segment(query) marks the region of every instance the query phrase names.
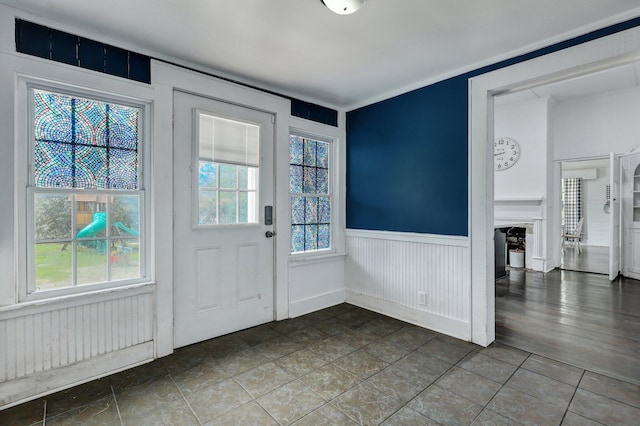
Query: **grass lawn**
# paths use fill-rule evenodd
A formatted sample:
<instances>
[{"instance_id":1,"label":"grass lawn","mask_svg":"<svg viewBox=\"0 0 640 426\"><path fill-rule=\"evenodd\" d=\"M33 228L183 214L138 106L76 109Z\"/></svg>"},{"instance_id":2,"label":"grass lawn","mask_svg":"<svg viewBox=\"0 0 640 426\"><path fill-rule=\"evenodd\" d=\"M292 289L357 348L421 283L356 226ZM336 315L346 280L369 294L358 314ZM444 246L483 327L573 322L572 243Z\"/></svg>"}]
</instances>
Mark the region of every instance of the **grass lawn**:
<instances>
[{"instance_id":1,"label":"grass lawn","mask_svg":"<svg viewBox=\"0 0 640 426\"><path fill-rule=\"evenodd\" d=\"M108 252L89 247L78 245L76 262L77 268L77 285L89 284L107 281L108 267L111 271L111 280L139 277L139 253L137 248L124 252L115 250L111 257ZM36 244L35 251L36 287L40 290L45 290L72 286L72 247L70 243L63 251L64 244L60 243Z\"/></svg>"}]
</instances>

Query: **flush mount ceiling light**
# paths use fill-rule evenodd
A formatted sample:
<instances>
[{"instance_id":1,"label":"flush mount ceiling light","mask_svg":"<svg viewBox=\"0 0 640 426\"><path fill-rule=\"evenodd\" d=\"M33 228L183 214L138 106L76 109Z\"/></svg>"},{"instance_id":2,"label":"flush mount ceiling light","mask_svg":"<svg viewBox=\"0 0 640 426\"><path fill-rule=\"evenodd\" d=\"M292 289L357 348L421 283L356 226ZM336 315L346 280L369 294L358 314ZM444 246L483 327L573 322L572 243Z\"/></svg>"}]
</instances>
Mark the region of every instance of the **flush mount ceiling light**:
<instances>
[{"instance_id":1,"label":"flush mount ceiling light","mask_svg":"<svg viewBox=\"0 0 640 426\"><path fill-rule=\"evenodd\" d=\"M322 0L326 7L335 13L343 15L350 14L356 12L367 0Z\"/></svg>"}]
</instances>

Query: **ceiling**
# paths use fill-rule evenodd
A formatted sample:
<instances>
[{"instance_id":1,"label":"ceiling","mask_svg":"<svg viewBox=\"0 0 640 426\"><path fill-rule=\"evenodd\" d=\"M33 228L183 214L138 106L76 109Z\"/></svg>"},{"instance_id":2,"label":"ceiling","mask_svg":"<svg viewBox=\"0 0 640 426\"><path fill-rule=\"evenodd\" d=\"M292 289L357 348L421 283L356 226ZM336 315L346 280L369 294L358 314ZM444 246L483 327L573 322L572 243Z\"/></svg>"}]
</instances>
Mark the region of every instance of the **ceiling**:
<instances>
[{"instance_id":1,"label":"ceiling","mask_svg":"<svg viewBox=\"0 0 640 426\"><path fill-rule=\"evenodd\" d=\"M380 99L606 26L640 16L640 0L370 0L357 12L351 15L336 15L323 6L320 0L109 0L0 0L0 2L44 18L37 22L142 53L214 73L266 89L335 107L346 109Z\"/></svg>"}]
</instances>

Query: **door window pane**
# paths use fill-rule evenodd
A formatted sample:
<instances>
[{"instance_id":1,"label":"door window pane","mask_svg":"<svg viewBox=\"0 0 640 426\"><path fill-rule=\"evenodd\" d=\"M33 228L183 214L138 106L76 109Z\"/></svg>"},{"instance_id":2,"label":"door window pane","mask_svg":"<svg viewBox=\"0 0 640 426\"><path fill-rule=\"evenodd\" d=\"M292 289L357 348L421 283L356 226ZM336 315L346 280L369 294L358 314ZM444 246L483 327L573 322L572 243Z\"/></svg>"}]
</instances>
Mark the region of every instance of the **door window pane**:
<instances>
[{"instance_id":1,"label":"door window pane","mask_svg":"<svg viewBox=\"0 0 640 426\"><path fill-rule=\"evenodd\" d=\"M220 206L220 224L232 224L237 223L237 192L219 192Z\"/></svg>"},{"instance_id":2,"label":"door window pane","mask_svg":"<svg viewBox=\"0 0 640 426\"><path fill-rule=\"evenodd\" d=\"M198 191L197 208L198 212L197 225L201 226L225 224L242 224L258 222L258 168L200 161L198 175Z\"/></svg>"},{"instance_id":3,"label":"door window pane","mask_svg":"<svg viewBox=\"0 0 640 426\"><path fill-rule=\"evenodd\" d=\"M223 164L219 164L220 172L220 188L227 189L237 189L237 166L233 165Z\"/></svg>"},{"instance_id":4,"label":"door window pane","mask_svg":"<svg viewBox=\"0 0 640 426\"><path fill-rule=\"evenodd\" d=\"M201 225L212 225L217 224L217 191L199 191L199 218L198 223Z\"/></svg>"}]
</instances>

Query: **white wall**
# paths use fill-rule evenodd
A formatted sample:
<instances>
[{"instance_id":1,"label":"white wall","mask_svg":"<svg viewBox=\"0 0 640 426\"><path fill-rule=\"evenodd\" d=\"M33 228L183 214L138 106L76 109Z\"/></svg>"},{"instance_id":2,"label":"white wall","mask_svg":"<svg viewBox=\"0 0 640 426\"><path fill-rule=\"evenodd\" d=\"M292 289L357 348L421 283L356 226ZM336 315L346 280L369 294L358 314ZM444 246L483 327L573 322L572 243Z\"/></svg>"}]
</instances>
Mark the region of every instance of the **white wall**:
<instances>
[{"instance_id":1,"label":"white wall","mask_svg":"<svg viewBox=\"0 0 640 426\"><path fill-rule=\"evenodd\" d=\"M600 157L607 155L611 152L622 154L640 146L640 88L611 92L591 97L578 99L559 103L555 106L553 115L554 121L553 131L554 137L554 160L564 160Z\"/></svg>"},{"instance_id":2,"label":"white wall","mask_svg":"<svg viewBox=\"0 0 640 426\"><path fill-rule=\"evenodd\" d=\"M347 230L346 241L348 254L346 268L347 302L427 328L465 340L471 340L469 253L469 241L466 237L363 230ZM424 293L424 304L420 299L419 293Z\"/></svg>"},{"instance_id":3,"label":"white wall","mask_svg":"<svg viewBox=\"0 0 640 426\"><path fill-rule=\"evenodd\" d=\"M605 211L604 207L606 200L606 187L609 183L609 159L603 159L601 160L591 160L568 162L562 162L563 177L567 175L567 171L571 171L573 175L584 170L596 170L596 178L583 178L583 215L585 218L585 223L583 229L583 245L603 246L608 247L610 235L609 234L609 214Z\"/></svg>"},{"instance_id":4,"label":"white wall","mask_svg":"<svg viewBox=\"0 0 640 426\"><path fill-rule=\"evenodd\" d=\"M495 172L494 177L494 199L525 198L542 198L546 197L547 165L547 151L548 147L547 132L548 122L547 118L548 106L548 99L544 98L528 102L496 106L494 114L494 130L495 138L504 137L509 137L516 140L519 144L521 149L520 159L515 165L508 169Z\"/></svg>"}]
</instances>

